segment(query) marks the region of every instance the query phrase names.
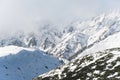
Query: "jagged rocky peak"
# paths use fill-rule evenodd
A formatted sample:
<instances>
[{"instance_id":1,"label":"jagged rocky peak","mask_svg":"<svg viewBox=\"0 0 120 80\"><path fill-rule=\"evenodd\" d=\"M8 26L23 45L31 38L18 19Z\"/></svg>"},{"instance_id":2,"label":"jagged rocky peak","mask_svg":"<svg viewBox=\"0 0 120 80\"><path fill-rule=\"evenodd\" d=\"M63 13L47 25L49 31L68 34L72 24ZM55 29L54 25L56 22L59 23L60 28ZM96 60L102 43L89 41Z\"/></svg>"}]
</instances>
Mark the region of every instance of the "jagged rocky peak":
<instances>
[{"instance_id":1,"label":"jagged rocky peak","mask_svg":"<svg viewBox=\"0 0 120 80\"><path fill-rule=\"evenodd\" d=\"M11 35L0 36L0 46L4 47L5 46L12 45L19 46L22 47L20 46L25 47L26 47L26 43L25 45L24 40L25 35L23 33L19 32L20 33L9 34Z\"/></svg>"},{"instance_id":2,"label":"jagged rocky peak","mask_svg":"<svg viewBox=\"0 0 120 80\"><path fill-rule=\"evenodd\" d=\"M44 50L51 48L52 48L57 44L59 40L62 36L62 35L61 31L55 28L51 27L53 25L44 25L43 27L39 27L41 28L36 31L27 33L28 32L20 32L14 33L10 35L8 35L3 37L3 35L0 39L0 46L15 45L15 46L26 47L36 47L40 48Z\"/></svg>"},{"instance_id":3,"label":"jagged rocky peak","mask_svg":"<svg viewBox=\"0 0 120 80\"><path fill-rule=\"evenodd\" d=\"M30 33L29 36L28 34L26 38L25 36L25 40L27 47L36 47L38 42L36 38L36 35L34 33Z\"/></svg>"},{"instance_id":4,"label":"jagged rocky peak","mask_svg":"<svg viewBox=\"0 0 120 80\"><path fill-rule=\"evenodd\" d=\"M67 59L68 59L75 53L79 50L82 49L88 45L86 44L87 42L88 37L87 36L83 34L78 31L73 32L71 34L71 32L65 35L61 40L61 42L56 45L55 48L52 49L50 53L59 58L60 57Z\"/></svg>"},{"instance_id":5,"label":"jagged rocky peak","mask_svg":"<svg viewBox=\"0 0 120 80\"><path fill-rule=\"evenodd\" d=\"M61 30L59 30L55 27L51 27L51 25L47 25L41 29L38 36L39 36L38 42L39 41L40 48L44 50L48 50L54 47L55 47L55 46L60 40L63 34L62 34Z\"/></svg>"},{"instance_id":6,"label":"jagged rocky peak","mask_svg":"<svg viewBox=\"0 0 120 80\"><path fill-rule=\"evenodd\" d=\"M71 25L70 25L66 27L65 28L63 31L63 33L67 33L74 32L75 31L75 27Z\"/></svg>"},{"instance_id":7,"label":"jagged rocky peak","mask_svg":"<svg viewBox=\"0 0 120 80\"><path fill-rule=\"evenodd\" d=\"M120 68L119 70L120 64L120 48L111 48L113 49L108 49L104 51L101 51L94 53L87 54L78 58L75 59L71 62L70 63L53 70L47 73L45 73L36 78L32 79L35 80L80 80L78 79L83 80L95 80L93 79L99 80L97 79L102 80L108 80L110 79L115 80L119 80L120 78Z\"/></svg>"}]
</instances>

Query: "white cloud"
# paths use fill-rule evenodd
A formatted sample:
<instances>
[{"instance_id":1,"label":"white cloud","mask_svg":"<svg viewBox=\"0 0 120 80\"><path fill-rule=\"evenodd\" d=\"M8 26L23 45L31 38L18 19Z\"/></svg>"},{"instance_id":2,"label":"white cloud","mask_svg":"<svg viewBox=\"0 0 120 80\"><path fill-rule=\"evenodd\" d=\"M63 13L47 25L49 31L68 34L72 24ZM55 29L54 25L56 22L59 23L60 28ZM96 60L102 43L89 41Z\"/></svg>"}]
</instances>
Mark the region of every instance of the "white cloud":
<instances>
[{"instance_id":1,"label":"white cloud","mask_svg":"<svg viewBox=\"0 0 120 80\"><path fill-rule=\"evenodd\" d=\"M9 32L16 31L21 29L22 30L31 31L35 29L35 27L40 27L40 25L42 22L49 21L60 25L67 24L72 21L78 19L86 19L108 11L111 9L119 9L120 7L120 0L0 0L0 32Z\"/></svg>"}]
</instances>

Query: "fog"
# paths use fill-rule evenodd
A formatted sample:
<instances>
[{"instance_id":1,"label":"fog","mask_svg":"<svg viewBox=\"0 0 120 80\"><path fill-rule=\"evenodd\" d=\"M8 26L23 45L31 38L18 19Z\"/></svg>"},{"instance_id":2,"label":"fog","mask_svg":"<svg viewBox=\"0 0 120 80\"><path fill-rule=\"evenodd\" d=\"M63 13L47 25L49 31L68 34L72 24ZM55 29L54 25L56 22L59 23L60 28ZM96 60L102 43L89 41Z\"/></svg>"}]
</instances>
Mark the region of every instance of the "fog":
<instances>
[{"instance_id":1,"label":"fog","mask_svg":"<svg viewBox=\"0 0 120 80\"><path fill-rule=\"evenodd\" d=\"M88 19L94 16L101 14L105 12L108 12L112 10L119 10L120 8L120 0L0 0L0 34L4 33L2 34L8 33L8 34L12 32L23 31L27 32L31 31L35 31L39 28L44 24L51 24L51 23L58 26L59 28L63 27L67 25L73 21L79 20L83 20Z\"/></svg>"}]
</instances>

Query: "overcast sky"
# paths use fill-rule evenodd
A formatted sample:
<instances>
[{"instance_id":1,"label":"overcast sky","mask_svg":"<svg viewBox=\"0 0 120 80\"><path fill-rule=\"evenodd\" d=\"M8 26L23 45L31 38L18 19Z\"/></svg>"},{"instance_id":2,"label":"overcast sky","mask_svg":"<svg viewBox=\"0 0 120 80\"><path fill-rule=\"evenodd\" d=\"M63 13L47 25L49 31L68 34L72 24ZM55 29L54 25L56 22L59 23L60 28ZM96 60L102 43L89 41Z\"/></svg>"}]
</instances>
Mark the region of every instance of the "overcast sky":
<instances>
[{"instance_id":1,"label":"overcast sky","mask_svg":"<svg viewBox=\"0 0 120 80\"><path fill-rule=\"evenodd\" d=\"M112 10L119 10L120 8L120 0L0 0L0 32L9 32L19 30L27 30L25 31L31 30L31 31L35 29L35 28L39 26L39 28L42 23L51 23L61 25L67 24L72 21L80 19L81 20L88 19L94 16L101 14L105 12L108 12Z\"/></svg>"}]
</instances>

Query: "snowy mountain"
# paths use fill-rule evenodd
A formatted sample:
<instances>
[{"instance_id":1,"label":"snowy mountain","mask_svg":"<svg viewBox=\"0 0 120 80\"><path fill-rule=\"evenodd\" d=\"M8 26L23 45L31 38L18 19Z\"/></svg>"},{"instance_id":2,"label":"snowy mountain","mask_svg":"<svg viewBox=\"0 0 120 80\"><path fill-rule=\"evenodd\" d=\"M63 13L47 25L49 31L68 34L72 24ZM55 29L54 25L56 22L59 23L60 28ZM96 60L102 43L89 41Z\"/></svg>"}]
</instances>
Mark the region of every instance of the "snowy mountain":
<instances>
[{"instance_id":1,"label":"snowy mountain","mask_svg":"<svg viewBox=\"0 0 120 80\"><path fill-rule=\"evenodd\" d=\"M118 13L112 12L114 13L107 14L103 14L97 17L95 17L90 20L82 21L78 21L67 26L60 30L55 27L50 27L54 25L47 24L37 30L39 31L29 33L19 32L15 34L0 37L0 47L1 45L0 52L0 71L1 73L0 78L3 80L9 80L7 79L14 80L29 80L33 78L34 77L39 75L39 77L34 79L35 80L44 80L48 79L53 80L53 79L57 80L61 79L62 80L69 80L69 78L74 80L79 78L83 79L93 79L98 78L105 79L109 79L109 76L113 75L117 76L112 78L116 80L119 76L119 70L114 69L113 68L114 65L110 64L106 62L117 56L117 58L119 58L119 54L120 40L119 35L120 37L120 13ZM59 60L62 60L65 64L56 69L54 69L56 67L60 65L62 61ZM117 64L117 60L119 63L119 59L115 59L112 63ZM110 69L106 70L107 65L112 65L112 68L110 66ZM104 76L102 76L102 72L106 74L108 74ZM68 59L70 61L69 63L65 63ZM99 64L103 65L102 69ZM114 70L117 73L112 73ZM91 72L87 75L86 72ZM96 66L93 70L92 66L93 67ZM41 75L42 73L46 73L45 74ZM8 46L10 45L15 45L13 46ZM111 73L111 68L113 70ZM92 77L90 76L92 73ZM52 71L49 70L53 69ZM118 52L117 54L115 53ZM55 57L50 57L53 56ZM100 71L95 71L98 70ZM80 75L82 76L77 76Z\"/></svg>"},{"instance_id":2,"label":"snowy mountain","mask_svg":"<svg viewBox=\"0 0 120 80\"><path fill-rule=\"evenodd\" d=\"M62 33L56 29L54 28L53 30L49 25L45 25L39 29L37 30L39 31L35 31L27 33L23 31L22 33L22 31L20 32L9 34L4 36L0 36L0 46L2 47L10 45L13 45L21 47L26 47L24 48L28 47L26 48L32 47L36 47L42 49L40 50L44 50L46 51L54 47L58 42L62 35Z\"/></svg>"},{"instance_id":3,"label":"snowy mountain","mask_svg":"<svg viewBox=\"0 0 120 80\"><path fill-rule=\"evenodd\" d=\"M37 49L32 49L19 47L13 46L8 46L4 47L0 47L0 80L33 80L31 79L38 75L49 71L50 70L55 68L61 64L61 62L57 59L49 55L47 55L43 52Z\"/></svg>"},{"instance_id":4,"label":"snowy mountain","mask_svg":"<svg viewBox=\"0 0 120 80\"><path fill-rule=\"evenodd\" d=\"M61 57L66 59L70 59L71 61L67 64L61 66L56 69L54 69L49 72L43 74L33 79L34 80L112 80L119 80L120 78L120 69L119 71L120 63L120 39L120 13L113 13L115 12L108 14L104 14L87 21L79 22L79 21L70 25L74 28L67 28L70 30L65 30L65 34L63 34L61 41L52 49L50 53L57 57Z\"/></svg>"},{"instance_id":5,"label":"snowy mountain","mask_svg":"<svg viewBox=\"0 0 120 80\"><path fill-rule=\"evenodd\" d=\"M74 31L76 32L67 33L61 40L62 41L58 43L55 47L55 48L52 49L51 52L48 53L50 53L54 55L54 56L59 58L60 57L64 58L65 59L69 59L73 54L77 52L81 49L85 48L87 45L87 36L83 34L78 31Z\"/></svg>"},{"instance_id":6,"label":"snowy mountain","mask_svg":"<svg viewBox=\"0 0 120 80\"><path fill-rule=\"evenodd\" d=\"M51 54L54 56L58 58L62 58L70 60L72 56L76 56L77 54L77 53L81 52L81 54L84 50L89 48L93 46L93 45L98 43L102 41L108 37L115 34L116 33L120 31L120 14L115 12L111 12L113 13L103 14L97 17L95 17L89 20L83 21L77 21L68 25L67 27L63 27L63 29L60 29L56 26L51 23L43 25L38 31L32 32L27 34L23 32L17 33L3 37L0 36L0 46L15 45L15 46L26 47L36 47L42 50L43 51L48 52L46 53Z\"/></svg>"},{"instance_id":7,"label":"snowy mountain","mask_svg":"<svg viewBox=\"0 0 120 80\"><path fill-rule=\"evenodd\" d=\"M70 63L63 66L60 66L60 67L49 72L43 74L38 77L37 77L32 80L119 80L120 78L120 68L119 70L120 64L120 48L111 48L113 49L109 49L102 51L101 51L94 53L87 54L76 59L71 62Z\"/></svg>"},{"instance_id":8,"label":"snowy mountain","mask_svg":"<svg viewBox=\"0 0 120 80\"><path fill-rule=\"evenodd\" d=\"M65 34L63 34L63 36L61 40L55 47L55 48L52 49L51 52L48 52L58 57L66 58L67 59L71 59L72 56L77 55L78 52L78 55L81 51L81 54L84 50L89 48L93 46L93 45L98 43L102 41L108 37L117 33L120 32L120 14L118 13L112 12L114 13L107 14L103 14L97 17L93 18L90 20L85 21L81 22L78 21L70 25L64 29Z\"/></svg>"}]
</instances>

